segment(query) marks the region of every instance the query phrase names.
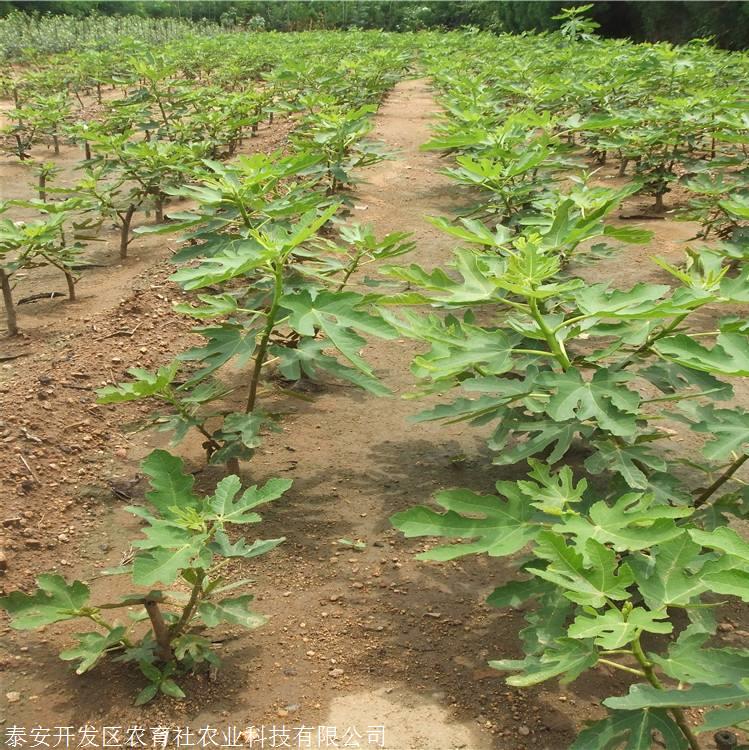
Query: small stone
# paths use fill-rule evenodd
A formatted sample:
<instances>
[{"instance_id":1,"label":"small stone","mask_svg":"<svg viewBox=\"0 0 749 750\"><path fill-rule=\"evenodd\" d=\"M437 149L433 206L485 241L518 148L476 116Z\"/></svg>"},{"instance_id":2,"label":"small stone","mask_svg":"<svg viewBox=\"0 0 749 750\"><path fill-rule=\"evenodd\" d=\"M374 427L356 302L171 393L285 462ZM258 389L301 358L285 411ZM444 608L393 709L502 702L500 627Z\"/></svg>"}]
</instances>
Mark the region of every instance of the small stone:
<instances>
[{"instance_id":1,"label":"small stone","mask_svg":"<svg viewBox=\"0 0 749 750\"><path fill-rule=\"evenodd\" d=\"M282 718L287 717L289 712L287 710L283 709L278 709L277 712L278 717Z\"/></svg>"},{"instance_id":2,"label":"small stone","mask_svg":"<svg viewBox=\"0 0 749 750\"><path fill-rule=\"evenodd\" d=\"M20 701L21 697L20 693L16 691L8 692L5 696L8 703L16 703Z\"/></svg>"},{"instance_id":3,"label":"small stone","mask_svg":"<svg viewBox=\"0 0 749 750\"><path fill-rule=\"evenodd\" d=\"M25 541L26 546L32 549L40 549L42 545L40 540L34 538L30 538Z\"/></svg>"},{"instance_id":4,"label":"small stone","mask_svg":"<svg viewBox=\"0 0 749 750\"><path fill-rule=\"evenodd\" d=\"M0 549L0 574L6 572L8 568L8 564L7 555L4 550Z\"/></svg>"},{"instance_id":5,"label":"small stone","mask_svg":"<svg viewBox=\"0 0 749 750\"><path fill-rule=\"evenodd\" d=\"M343 676L344 674L344 670L339 668L335 668L329 671L329 676L330 676L334 678L339 678Z\"/></svg>"},{"instance_id":6,"label":"small stone","mask_svg":"<svg viewBox=\"0 0 749 750\"><path fill-rule=\"evenodd\" d=\"M526 736L530 735L531 731L527 726L523 725L519 727L518 732L521 736Z\"/></svg>"},{"instance_id":7,"label":"small stone","mask_svg":"<svg viewBox=\"0 0 749 750\"><path fill-rule=\"evenodd\" d=\"M330 595L329 600L331 602L337 602L341 598L340 595L334 594L332 595Z\"/></svg>"}]
</instances>

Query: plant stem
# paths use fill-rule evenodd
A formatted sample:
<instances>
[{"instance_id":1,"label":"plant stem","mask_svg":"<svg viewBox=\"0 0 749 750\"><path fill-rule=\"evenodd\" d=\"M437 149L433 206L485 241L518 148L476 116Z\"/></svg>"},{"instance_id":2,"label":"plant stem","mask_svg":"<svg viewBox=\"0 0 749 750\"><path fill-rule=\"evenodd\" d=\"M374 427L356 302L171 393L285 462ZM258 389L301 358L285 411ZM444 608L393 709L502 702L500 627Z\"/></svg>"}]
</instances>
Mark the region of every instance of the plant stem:
<instances>
[{"instance_id":1,"label":"plant stem","mask_svg":"<svg viewBox=\"0 0 749 750\"><path fill-rule=\"evenodd\" d=\"M130 204L124 215L118 213L121 220L120 235L120 258L124 260L127 256L128 247L130 242L130 227L132 219L136 209L135 204Z\"/></svg>"},{"instance_id":2,"label":"plant stem","mask_svg":"<svg viewBox=\"0 0 749 750\"><path fill-rule=\"evenodd\" d=\"M68 290L68 296L70 301L75 301L76 297L75 292L75 280L71 272L66 269L65 268L64 273Z\"/></svg>"},{"instance_id":3,"label":"plant stem","mask_svg":"<svg viewBox=\"0 0 749 750\"><path fill-rule=\"evenodd\" d=\"M242 198L236 188L233 191L234 202L240 212L245 225L248 229L252 229L252 223L249 214L248 214Z\"/></svg>"},{"instance_id":4,"label":"plant stem","mask_svg":"<svg viewBox=\"0 0 749 750\"><path fill-rule=\"evenodd\" d=\"M359 256L356 259L347 270L344 275L340 283L336 289L336 292L341 292L347 284L349 279L354 272L358 266Z\"/></svg>"},{"instance_id":5,"label":"plant stem","mask_svg":"<svg viewBox=\"0 0 749 750\"><path fill-rule=\"evenodd\" d=\"M19 332L18 328L15 308L12 297L12 291L10 285L10 276L2 269L0 269L0 287L6 312L7 320L7 331L9 336L17 336Z\"/></svg>"},{"instance_id":6,"label":"plant stem","mask_svg":"<svg viewBox=\"0 0 749 750\"><path fill-rule=\"evenodd\" d=\"M694 504L694 508L698 508L707 502L711 496L737 472L749 458L749 454L744 454L734 461L723 474L697 497Z\"/></svg>"},{"instance_id":7,"label":"plant stem","mask_svg":"<svg viewBox=\"0 0 749 750\"><path fill-rule=\"evenodd\" d=\"M633 652L636 659L641 665L644 675L650 684L657 689L663 690L664 688L654 671L652 662L649 661L642 648L639 637L631 643ZM699 741L688 723L682 709L678 708L671 708L670 711L677 725L686 738L691 750L702 750Z\"/></svg>"},{"instance_id":8,"label":"plant stem","mask_svg":"<svg viewBox=\"0 0 749 750\"><path fill-rule=\"evenodd\" d=\"M170 633L156 600L149 599L144 601L144 606L151 622L157 645L157 657L166 663L172 659L172 654Z\"/></svg>"},{"instance_id":9,"label":"plant stem","mask_svg":"<svg viewBox=\"0 0 749 750\"><path fill-rule=\"evenodd\" d=\"M275 265L275 278L273 299L266 320L266 325L261 338L255 360L245 412L247 414L251 413L255 407L256 400L261 371L266 357L269 340L275 324L281 297L283 292L283 270L284 264L283 259L278 259Z\"/></svg>"},{"instance_id":10,"label":"plant stem","mask_svg":"<svg viewBox=\"0 0 749 750\"><path fill-rule=\"evenodd\" d=\"M181 635L189 624L193 616L198 603L201 597L205 573L201 571L196 571L196 579L191 592L190 598L184 608L180 619L170 628L169 634L171 640Z\"/></svg>"},{"instance_id":11,"label":"plant stem","mask_svg":"<svg viewBox=\"0 0 749 750\"><path fill-rule=\"evenodd\" d=\"M570 367L570 360L563 346L556 337L555 333L548 326L544 320L542 314L539 309L537 301L533 298L529 298L529 302L530 312L542 333L554 357L565 371Z\"/></svg>"},{"instance_id":12,"label":"plant stem","mask_svg":"<svg viewBox=\"0 0 749 750\"><path fill-rule=\"evenodd\" d=\"M53 266L57 268L64 274L68 290L68 296L70 301L75 301L76 298L75 293L75 279L73 275L67 267L60 263L56 262L46 255L44 255L45 259Z\"/></svg>"},{"instance_id":13,"label":"plant stem","mask_svg":"<svg viewBox=\"0 0 749 750\"><path fill-rule=\"evenodd\" d=\"M644 677L646 675L643 671L617 663L617 662L606 659L599 658L598 663L602 664L636 675L640 677Z\"/></svg>"},{"instance_id":14,"label":"plant stem","mask_svg":"<svg viewBox=\"0 0 749 750\"><path fill-rule=\"evenodd\" d=\"M155 219L156 223L163 223L164 219L164 215L163 210L164 198L160 193L155 196L155 204L154 208L155 212Z\"/></svg>"}]
</instances>

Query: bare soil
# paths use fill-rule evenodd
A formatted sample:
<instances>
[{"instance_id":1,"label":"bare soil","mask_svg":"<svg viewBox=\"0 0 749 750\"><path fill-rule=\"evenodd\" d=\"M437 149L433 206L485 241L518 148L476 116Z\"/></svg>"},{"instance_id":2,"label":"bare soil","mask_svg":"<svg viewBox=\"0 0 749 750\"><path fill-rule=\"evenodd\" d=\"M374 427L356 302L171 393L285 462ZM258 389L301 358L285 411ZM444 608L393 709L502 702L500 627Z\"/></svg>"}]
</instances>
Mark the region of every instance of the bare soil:
<instances>
[{"instance_id":1,"label":"bare soil","mask_svg":"<svg viewBox=\"0 0 749 750\"><path fill-rule=\"evenodd\" d=\"M395 396L380 400L333 381L315 389L312 403L277 400L272 407L285 413L282 433L272 434L242 474L248 484L278 475L295 481L285 499L264 509L261 537L287 536L287 542L256 564L237 565L235 573L254 578L258 610L270 616L270 623L256 631L221 630L218 647L225 664L214 682L201 674L180 681L189 697L182 702L164 698L136 710L129 699L143 683L124 666L108 664L81 678L55 656L77 628L53 626L40 633L16 633L0 623L0 702L8 692L20 693L18 702L0 704L0 719L8 726L266 726L336 726L340 737L348 727L357 727L367 748L367 727L385 725L385 747L395 750L562 750L585 719L601 716L600 696L626 690L626 682L603 667L564 689L552 684L529 690L509 689L487 659L520 657L518 636L523 613L492 610L482 602L492 589L514 575L510 565L500 560L479 557L438 564L413 561L423 542L406 540L387 523L392 512L428 502L435 491L462 485L488 491L508 470L493 466L481 435L471 426L408 422L426 404L401 398L414 387L408 367L416 348L411 341L372 342L364 353ZM52 300L20 307L23 340L0 339L0 358L22 355L0 363L0 475L2 496L0 542L8 563L0 589L31 588L36 572L52 570L90 582L97 600L121 593L122 582L101 576L101 569L119 564L139 523L122 508L143 495L138 463L153 447L167 447L162 434L125 432L124 425L142 415L141 407L97 407L92 389L122 379L127 366L156 367L194 342L188 322L170 310L183 293L168 280L172 241L156 238L134 242L131 261L112 267L113 245L100 251L108 266L85 273L76 304ZM448 260L454 243L423 219L428 215L452 215L467 197L438 171L444 163L438 154L419 151L438 108L427 81L411 80L398 84L377 115L375 136L397 150L396 157L364 172L355 196L351 219L374 224L377 232L412 231L418 247L410 260L432 268ZM657 241L648 249L625 247L619 256L584 269L591 281L605 279L618 286L665 277L646 257L654 253L676 259L695 227L665 219L638 223L656 231ZM221 475L217 468L204 468L199 439L189 439L178 449L207 492ZM6 161L0 165L6 190L18 195L20 168ZM54 285L52 279L23 281L25 295ZM280 144L267 131L256 147L273 149ZM360 553L338 543L343 538L367 544ZM78 155L63 153L71 167Z\"/></svg>"}]
</instances>

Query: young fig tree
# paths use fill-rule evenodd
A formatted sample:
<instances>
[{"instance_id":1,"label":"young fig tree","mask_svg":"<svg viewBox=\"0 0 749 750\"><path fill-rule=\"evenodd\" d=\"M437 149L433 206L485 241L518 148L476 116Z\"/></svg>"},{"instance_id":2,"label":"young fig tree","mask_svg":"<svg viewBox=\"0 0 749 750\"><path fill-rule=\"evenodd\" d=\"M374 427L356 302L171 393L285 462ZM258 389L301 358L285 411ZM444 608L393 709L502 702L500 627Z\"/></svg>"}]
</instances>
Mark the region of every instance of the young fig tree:
<instances>
[{"instance_id":1,"label":"young fig tree","mask_svg":"<svg viewBox=\"0 0 749 750\"><path fill-rule=\"evenodd\" d=\"M251 609L252 594L234 592L248 584L247 580L233 580L227 576L227 562L251 559L263 555L282 543L285 538L261 539L248 543L244 536L236 537L233 531L260 522L256 507L280 498L291 486L290 480L272 479L261 487L253 486L243 490L238 476L229 476L220 481L212 495L204 497L195 492L193 475L185 473L182 460L164 451L154 451L141 465L151 484L144 503L127 509L144 521L143 538L133 541L135 552L130 562L107 573L130 578L132 592L102 603L86 582L79 580L69 583L59 574L45 573L37 577L38 588L31 595L16 591L0 599L0 608L9 613L11 628L30 631L60 622L78 620L95 628L75 635L77 645L60 653L63 660L76 662L78 675L90 671L105 658L135 665L148 681L136 698L136 706L148 702L160 693L179 699L185 695L175 679L205 664L216 667L220 661L204 631L225 623L251 629L261 626L267 619ZM148 619L150 627L143 636L135 623Z\"/></svg>"}]
</instances>

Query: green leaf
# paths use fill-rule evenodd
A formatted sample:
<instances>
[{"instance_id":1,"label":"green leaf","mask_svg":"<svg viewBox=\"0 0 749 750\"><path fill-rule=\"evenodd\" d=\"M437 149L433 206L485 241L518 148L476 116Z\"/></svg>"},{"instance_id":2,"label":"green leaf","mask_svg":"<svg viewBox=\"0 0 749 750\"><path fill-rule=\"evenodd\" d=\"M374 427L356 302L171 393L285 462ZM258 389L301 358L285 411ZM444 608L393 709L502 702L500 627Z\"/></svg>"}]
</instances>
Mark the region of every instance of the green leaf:
<instances>
[{"instance_id":1,"label":"green leaf","mask_svg":"<svg viewBox=\"0 0 749 750\"><path fill-rule=\"evenodd\" d=\"M663 740L665 750L688 750L688 742L676 723L665 710L654 710L646 708L638 711L613 711L606 719L596 722L581 732L569 750L633 750L653 750L653 733L657 732Z\"/></svg>"},{"instance_id":2,"label":"green leaf","mask_svg":"<svg viewBox=\"0 0 749 750\"><path fill-rule=\"evenodd\" d=\"M248 414L235 412L226 415L220 430L222 440L234 441L239 441L244 446L249 449L255 448L261 445L262 439L260 435L260 431L268 419L264 414L257 412L253 412Z\"/></svg>"},{"instance_id":3,"label":"green leaf","mask_svg":"<svg viewBox=\"0 0 749 750\"><path fill-rule=\"evenodd\" d=\"M721 279L720 286L720 293L722 298L729 301L741 303L749 302L749 266L744 266L741 271L737 276L725 276ZM745 250L741 254L745 254Z\"/></svg>"},{"instance_id":4,"label":"green leaf","mask_svg":"<svg viewBox=\"0 0 749 750\"><path fill-rule=\"evenodd\" d=\"M553 394L549 400L546 409L547 414L555 421L560 422L575 419L582 421L594 418L603 429L615 435L627 437L633 435L637 430L636 420L640 399L639 394L624 385L633 377L627 373L616 373L606 370L598 370L590 381L584 380L576 369L570 369L563 373L543 373L537 381L540 386L553 389Z\"/></svg>"},{"instance_id":5,"label":"green leaf","mask_svg":"<svg viewBox=\"0 0 749 750\"><path fill-rule=\"evenodd\" d=\"M710 460L720 460L725 459L736 453L744 452L749 442L749 412L739 408L731 409L717 409L711 404L688 408L687 413L697 421L688 420L693 430L698 433L705 433L710 437L703 446L703 454Z\"/></svg>"},{"instance_id":6,"label":"green leaf","mask_svg":"<svg viewBox=\"0 0 749 750\"><path fill-rule=\"evenodd\" d=\"M315 336L319 328L331 343L354 367L371 376L373 371L358 353L367 343L354 330L385 339L394 339L397 334L394 328L382 318L361 309L365 298L353 292L322 292L313 297L310 291L306 289L282 296L281 305L289 313L289 324L293 330L304 336Z\"/></svg>"},{"instance_id":7,"label":"green leaf","mask_svg":"<svg viewBox=\"0 0 749 750\"><path fill-rule=\"evenodd\" d=\"M662 338L654 345L654 349L662 356L690 368L714 374L743 377L749 377L749 337L736 333L719 333L716 339L716 343L712 349L706 348L687 335L683 334Z\"/></svg>"},{"instance_id":8,"label":"green leaf","mask_svg":"<svg viewBox=\"0 0 749 750\"><path fill-rule=\"evenodd\" d=\"M159 682L155 682L148 685L140 691L136 697L134 705L139 706L146 704L157 696L159 689Z\"/></svg>"},{"instance_id":9,"label":"green leaf","mask_svg":"<svg viewBox=\"0 0 749 750\"><path fill-rule=\"evenodd\" d=\"M97 390L97 403L102 404L119 403L147 398L165 391L175 378L179 367L179 362L174 362L163 367L159 368L155 374L140 368L130 368L127 372L134 378L134 382L125 382L112 386L108 386Z\"/></svg>"},{"instance_id":10,"label":"green leaf","mask_svg":"<svg viewBox=\"0 0 749 750\"><path fill-rule=\"evenodd\" d=\"M546 587L540 590L540 595L536 607L525 612L525 619L528 624L520 632L524 654L540 656L549 650L554 650L558 641L567 637L568 624L575 607L569 599L565 597L563 589L545 581L538 581Z\"/></svg>"},{"instance_id":11,"label":"green leaf","mask_svg":"<svg viewBox=\"0 0 749 750\"><path fill-rule=\"evenodd\" d=\"M159 688L162 693L168 696L179 699L186 697L182 689L171 679L165 679L159 684Z\"/></svg>"},{"instance_id":12,"label":"green leaf","mask_svg":"<svg viewBox=\"0 0 749 750\"><path fill-rule=\"evenodd\" d=\"M628 291L610 290L607 284L595 284L582 287L574 292L575 301L581 313L592 315L601 318L644 318L659 317L653 313L657 306L656 302L671 290L667 285L637 284Z\"/></svg>"},{"instance_id":13,"label":"green leaf","mask_svg":"<svg viewBox=\"0 0 749 750\"><path fill-rule=\"evenodd\" d=\"M529 599L542 594L548 592L550 588L550 584L536 578L520 581L511 581L497 588L487 597L486 602L489 606L500 608L510 607L517 608L522 607Z\"/></svg>"},{"instance_id":14,"label":"green leaf","mask_svg":"<svg viewBox=\"0 0 749 750\"><path fill-rule=\"evenodd\" d=\"M626 588L633 582L632 573L627 564L617 566L616 553L590 538L585 544L584 551L589 565L585 564L584 557L567 544L564 537L549 531L542 531L537 536L536 557L550 562L546 568L526 568L528 572L558 585L564 589L564 595L574 602L599 608L605 605L607 599L623 600L630 598Z\"/></svg>"},{"instance_id":15,"label":"green leaf","mask_svg":"<svg viewBox=\"0 0 749 750\"><path fill-rule=\"evenodd\" d=\"M670 677L676 681L691 684L699 683L709 685L734 685L749 677L749 650L724 647L720 648L703 648L711 634L691 625L680 634L678 640L669 646L667 657L653 652L647 656Z\"/></svg>"},{"instance_id":16,"label":"green leaf","mask_svg":"<svg viewBox=\"0 0 749 750\"><path fill-rule=\"evenodd\" d=\"M200 617L208 627L213 627L223 622L240 625L246 628L251 629L261 626L267 621L266 617L252 611L249 606L254 597L249 594L234 598L228 598L216 603L208 601L204 601L199 604L197 610Z\"/></svg>"},{"instance_id":17,"label":"green leaf","mask_svg":"<svg viewBox=\"0 0 749 750\"><path fill-rule=\"evenodd\" d=\"M451 223L446 219L441 217L426 217L429 222L441 230L466 242L495 247L499 247L507 243L511 238L511 232L499 224L492 233L481 221L463 218L458 219L462 227Z\"/></svg>"},{"instance_id":18,"label":"green leaf","mask_svg":"<svg viewBox=\"0 0 749 750\"><path fill-rule=\"evenodd\" d=\"M256 350L258 328L232 323L224 323L220 325L197 329L197 332L207 338L206 346L192 348L179 355L179 361L200 361L204 366L194 374L189 382L193 382L209 375L228 362L234 360L235 367L243 367L250 359Z\"/></svg>"},{"instance_id":19,"label":"green leaf","mask_svg":"<svg viewBox=\"0 0 749 750\"><path fill-rule=\"evenodd\" d=\"M15 591L0 599L0 607L9 613L11 618L10 627L20 630L34 629L57 622L76 618L85 607L90 595L90 589L84 584L77 580L68 585L62 576L48 573L37 576L37 590L30 595Z\"/></svg>"},{"instance_id":20,"label":"green leaf","mask_svg":"<svg viewBox=\"0 0 749 750\"><path fill-rule=\"evenodd\" d=\"M202 258L199 266L185 266L171 276L170 279L189 291L215 285L219 285L237 277L246 277L256 270L270 264L277 253L272 249L264 247L254 239L234 240L220 253L210 257Z\"/></svg>"},{"instance_id":21,"label":"green leaf","mask_svg":"<svg viewBox=\"0 0 749 750\"><path fill-rule=\"evenodd\" d=\"M599 439L591 441L596 452L585 460L585 466L592 474L600 474L604 472L615 471L621 474L627 485L634 489L648 489L648 478L641 467L647 467L658 472L665 472L668 467L664 459L654 454L644 445L629 445L621 444L609 439Z\"/></svg>"},{"instance_id":22,"label":"green leaf","mask_svg":"<svg viewBox=\"0 0 749 750\"><path fill-rule=\"evenodd\" d=\"M217 553L225 557L240 557L248 559L265 554L273 549L285 541L285 537L266 540L257 540L248 546L244 538L240 538L232 546L225 532L219 530L215 535L211 549Z\"/></svg>"},{"instance_id":23,"label":"green leaf","mask_svg":"<svg viewBox=\"0 0 749 750\"><path fill-rule=\"evenodd\" d=\"M710 398L716 400L726 400L732 397L733 390L731 385L703 372L684 367L674 362L666 361L657 361L647 367L640 369L638 374L646 379L664 393L675 394L686 388L692 388L704 392L710 392Z\"/></svg>"},{"instance_id":24,"label":"green leaf","mask_svg":"<svg viewBox=\"0 0 749 750\"><path fill-rule=\"evenodd\" d=\"M489 329L471 324L451 316L444 318L432 315L402 313L401 327L410 336L415 336L432 345L427 353L416 356L413 361L412 371L418 378L447 379L466 373L482 372L486 375L499 375L509 371L513 365L512 351L518 340L518 336L499 329Z\"/></svg>"},{"instance_id":25,"label":"green leaf","mask_svg":"<svg viewBox=\"0 0 749 750\"><path fill-rule=\"evenodd\" d=\"M705 707L743 702L749 699L749 690L740 686L716 686L696 684L684 690L666 690L655 688L649 685L638 684L631 686L628 696L618 697L611 697L603 701L604 705L610 708L620 710L635 710L645 708L662 708Z\"/></svg>"},{"instance_id":26,"label":"green leaf","mask_svg":"<svg viewBox=\"0 0 749 750\"><path fill-rule=\"evenodd\" d=\"M698 529L689 529L688 532L693 541L698 544L709 549L713 549L735 557L739 559L744 563L749 563L749 542L742 537L732 528L722 527L710 532L702 531Z\"/></svg>"},{"instance_id":27,"label":"green leaf","mask_svg":"<svg viewBox=\"0 0 749 750\"><path fill-rule=\"evenodd\" d=\"M517 484L520 489L529 499L533 500L532 505L548 515L560 516L571 504L580 502L587 487L587 481L583 478L575 485L572 469L567 466L562 467L557 473L551 475L551 467L547 464L530 458L528 462L532 469L528 476L535 481L518 481Z\"/></svg>"},{"instance_id":28,"label":"green leaf","mask_svg":"<svg viewBox=\"0 0 749 750\"><path fill-rule=\"evenodd\" d=\"M119 625L104 635L96 632L80 633L76 634L79 643L77 647L65 650L60 653L60 658L67 661L80 660L76 673L81 674L92 669L109 649L120 644L126 632L126 628Z\"/></svg>"},{"instance_id":29,"label":"green leaf","mask_svg":"<svg viewBox=\"0 0 749 750\"><path fill-rule=\"evenodd\" d=\"M194 664L205 662L218 666L220 663L220 658L212 651L212 642L207 638L195 634L185 633L172 641L172 645L174 656L178 662L188 659Z\"/></svg>"},{"instance_id":30,"label":"green leaf","mask_svg":"<svg viewBox=\"0 0 749 750\"><path fill-rule=\"evenodd\" d=\"M418 506L394 515L389 520L408 537L427 536L438 536L478 540L474 542L439 547L417 555L418 559L448 560L468 554L487 553L492 556L505 556L518 551L536 536L540 527L532 521L532 511L525 498L512 482L498 482L497 487L500 496L478 495L466 489L460 489L438 493L434 500L448 512L441 514L427 508Z\"/></svg>"},{"instance_id":31,"label":"green leaf","mask_svg":"<svg viewBox=\"0 0 749 750\"><path fill-rule=\"evenodd\" d=\"M156 548L145 553L138 553L133 560L133 581L136 585L149 586L159 582L168 585L173 584L183 568L190 567L192 560L201 553L202 545L205 540L205 535L190 537L190 541L177 548L171 549Z\"/></svg>"},{"instance_id":32,"label":"green leaf","mask_svg":"<svg viewBox=\"0 0 749 750\"><path fill-rule=\"evenodd\" d=\"M215 518L221 524L231 523L235 524L256 523L261 520L259 514L247 512L259 505L278 499L291 487L293 481L277 478L271 479L259 489L257 485L250 486L236 501L235 498L240 489L241 484L237 476L229 476L220 482L214 495L209 502Z\"/></svg>"},{"instance_id":33,"label":"green leaf","mask_svg":"<svg viewBox=\"0 0 749 750\"><path fill-rule=\"evenodd\" d=\"M458 282L440 268L428 273L415 263L405 267L384 266L380 270L384 273L401 279L411 284L439 294L434 300L443 304L461 305L484 302L497 298L500 287L500 281L489 273L481 261L481 256L471 250L456 250L454 263L455 269L461 278Z\"/></svg>"},{"instance_id":34,"label":"green leaf","mask_svg":"<svg viewBox=\"0 0 749 750\"><path fill-rule=\"evenodd\" d=\"M205 304L201 307L195 307L190 304L174 304L172 309L176 312L182 313L198 319L207 319L226 316L234 314L238 308L238 303L235 297L228 293L224 293L219 295L197 295L197 299Z\"/></svg>"},{"instance_id":35,"label":"green leaf","mask_svg":"<svg viewBox=\"0 0 749 750\"><path fill-rule=\"evenodd\" d=\"M665 633L670 633L674 626L669 622L661 622L668 617L667 611L657 612L651 612L640 607L635 607L625 615L620 609L608 609L603 614L591 613L578 615L568 630L569 636L576 639L593 639L596 645L607 650L613 650L620 649L638 638L642 632Z\"/></svg>"},{"instance_id":36,"label":"green leaf","mask_svg":"<svg viewBox=\"0 0 749 750\"><path fill-rule=\"evenodd\" d=\"M549 419L524 418L516 411L503 415L502 421L488 442L490 449L498 453L493 460L494 465L512 465L537 455L553 447L546 457L547 462L552 464L564 457L571 446L576 435L580 433L584 435L589 434L593 428L587 428L575 420L559 423ZM527 433L527 439L508 446L510 435Z\"/></svg>"},{"instance_id":37,"label":"green leaf","mask_svg":"<svg viewBox=\"0 0 749 750\"><path fill-rule=\"evenodd\" d=\"M743 707L724 709L718 709L708 712L704 715L704 722L696 728L697 733L713 732L725 729L729 727L739 727L749 722L749 706L741 706Z\"/></svg>"},{"instance_id":38,"label":"green leaf","mask_svg":"<svg viewBox=\"0 0 749 750\"><path fill-rule=\"evenodd\" d=\"M629 493L616 500L613 504L603 501L598 501L591 506L587 515L568 514L557 524L551 528L558 533L574 535L576 547L582 552L588 539L593 539L604 544L610 544L618 551L645 549L660 544L683 534L683 530L675 524L674 519L685 518L693 512L689 507L675 507L654 503L654 497L649 494Z\"/></svg>"},{"instance_id":39,"label":"green leaf","mask_svg":"<svg viewBox=\"0 0 749 750\"><path fill-rule=\"evenodd\" d=\"M190 474L185 473L182 459L174 456L163 450L155 450L142 462L141 467L143 471L150 479L151 491L146 494L146 498L163 516L169 516L173 514L173 509L196 508L199 504L199 499L193 491L194 477Z\"/></svg>"},{"instance_id":40,"label":"green leaf","mask_svg":"<svg viewBox=\"0 0 749 750\"><path fill-rule=\"evenodd\" d=\"M149 661L144 659L139 661L138 664L139 668L146 678L153 682L160 682L162 678L162 674L158 667Z\"/></svg>"},{"instance_id":41,"label":"green leaf","mask_svg":"<svg viewBox=\"0 0 749 750\"><path fill-rule=\"evenodd\" d=\"M648 607L654 611L673 605L685 606L708 588L700 574L690 572L700 552L700 546L692 541L689 535L685 532L675 538L660 544L651 551L649 555L634 554L628 559L637 585Z\"/></svg>"},{"instance_id":42,"label":"green leaf","mask_svg":"<svg viewBox=\"0 0 749 750\"><path fill-rule=\"evenodd\" d=\"M515 686L526 687L563 675L562 683L571 682L583 672L595 665L598 659L597 652L591 643L567 638L560 638L540 656L528 656L522 660L496 660L488 662L491 667L501 671L522 671L522 675L515 675L507 678L507 683Z\"/></svg>"},{"instance_id":43,"label":"green leaf","mask_svg":"<svg viewBox=\"0 0 749 750\"><path fill-rule=\"evenodd\" d=\"M712 562L705 565L702 576L705 586L715 593L726 595L735 596L749 603L749 574L746 570L728 569L721 569L722 565L731 563L729 559L719 561L717 566Z\"/></svg>"},{"instance_id":44,"label":"green leaf","mask_svg":"<svg viewBox=\"0 0 749 750\"><path fill-rule=\"evenodd\" d=\"M610 225L604 226L603 234L618 241L633 244L646 244L650 242L655 234L651 231L633 227L617 227Z\"/></svg>"},{"instance_id":45,"label":"green leaf","mask_svg":"<svg viewBox=\"0 0 749 750\"><path fill-rule=\"evenodd\" d=\"M719 201L719 206L725 210L729 214L737 218L745 220L749 219L749 200L744 196L737 195L736 199Z\"/></svg>"},{"instance_id":46,"label":"green leaf","mask_svg":"<svg viewBox=\"0 0 749 750\"><path fill-rule=\"evenodd\" d=\"M284 346L271 346L269 350L272 356L279 358L278 368L285 378L292 380L298 380L304 375L315 381L320 380L322 373L326 372L335 377L348 381L361 388L377 396L385 396L392 395L391 391L378 381L376 377L367 374L358 369L346 366L334 357L323 352L327 348L335 348L327 339L322 338L304 337L294 349Z\"/></svg>"}]
</instances>

